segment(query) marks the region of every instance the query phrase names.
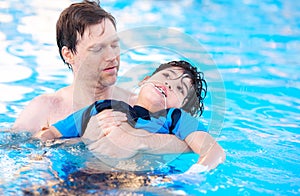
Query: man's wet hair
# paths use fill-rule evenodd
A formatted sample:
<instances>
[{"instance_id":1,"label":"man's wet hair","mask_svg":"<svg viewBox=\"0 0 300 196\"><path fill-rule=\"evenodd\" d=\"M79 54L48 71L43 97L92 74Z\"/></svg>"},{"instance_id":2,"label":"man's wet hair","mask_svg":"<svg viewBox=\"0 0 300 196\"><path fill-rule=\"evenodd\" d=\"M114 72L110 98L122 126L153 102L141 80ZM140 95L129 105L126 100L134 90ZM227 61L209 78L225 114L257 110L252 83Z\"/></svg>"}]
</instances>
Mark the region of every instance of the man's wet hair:
<instances>
[{"instance_id":1,"label":"man's wet hair","mask_svg":"<svg viewBox=\"0 0 300 196\"><path fill-rule=\"evenodd\" d=\"M172 61L165 63L162 64L154 71L152 75L160 71L170 67L179 67L183 69L184 71L183 75L184 74L188 74L191 80L192 86L192 87L189 91L184 101L185 103L182 107L183 110L189 113L193 116L197 117L201 116L204 110L204 105L203 101L206 96L207 92L207 84L204 78L204 73L197 70L197 68L189 63L189 62L182 60L178 60L180 61Z\"/></svg>"},{"instance_id":2,"label":"man's wet hair","mask_svg":"<svg viewBox=\"0 0 300 196\"><path fill-rule=\"evenodd\" d=\"M78 35L82 36L86 28L92 25L99 24L105 19L111 21L116 30L116 21L114 17L100 6L99 0L91 1L87 0L83 0L82 2L72 4L68 7L61 13L59 18L56 24L56 37L57 45L59 49L59 53L64 63L67 64L70 69L73 67L64 60L62 53L62 49L65 45L72 53L76 53L76 47L78 40Z\"/></svg>"}]
</instances>

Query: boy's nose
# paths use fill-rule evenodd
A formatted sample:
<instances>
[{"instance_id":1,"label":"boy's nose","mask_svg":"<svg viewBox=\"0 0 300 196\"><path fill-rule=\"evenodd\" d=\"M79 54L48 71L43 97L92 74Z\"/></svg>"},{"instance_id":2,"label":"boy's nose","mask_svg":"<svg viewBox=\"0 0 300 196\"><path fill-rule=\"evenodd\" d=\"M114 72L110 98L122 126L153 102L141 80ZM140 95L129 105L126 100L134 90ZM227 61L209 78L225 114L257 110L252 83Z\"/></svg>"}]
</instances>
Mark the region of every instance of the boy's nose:
<instances>
[{"instance_id":1,"label":"boy's nose","mask_svg":"<svg viewBox=\"0 0 300 196\"><path fill-rule=\"evenodd\" d=\"M165 80L165 84L171 91L172 89L172 88L170 84L166 81Z\"/></svg>"}]
</instances>

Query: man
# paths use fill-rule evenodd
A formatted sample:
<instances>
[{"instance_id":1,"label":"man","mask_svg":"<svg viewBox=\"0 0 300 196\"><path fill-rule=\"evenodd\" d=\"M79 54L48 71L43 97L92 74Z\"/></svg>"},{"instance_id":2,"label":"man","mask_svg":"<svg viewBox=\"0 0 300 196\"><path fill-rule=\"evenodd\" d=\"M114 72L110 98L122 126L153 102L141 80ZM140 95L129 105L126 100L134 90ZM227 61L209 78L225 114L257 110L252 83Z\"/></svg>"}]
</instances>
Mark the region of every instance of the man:
<instances>
[{"instance_id":1,"label":"man","mask_svg":"<svg viewBox=\"0 0 300 196\"><path fill-rule=\"evenodd\" d=\"M56 122L63 119L75 111L93 103L94 101L104 99L113 99L120 100L133 105L135 99L133 94L113 85L116 81L118 71L120 62L120 56L119 41L116 32L116 23L113 16L100 7L99 2L92 2L85 0L80 3L75 3L71 5L62 12L57 22L56 30L57 34L57 43L60 55L63 60L73 72L74 79L71 85L60 89L56 92L52 94L45 94L34 98L22 112L13 125L13 130L22 130L31 131L34 135L40 130L45 129ZM96 128L105 129L119 124L127 120L126 115L117 111L113 113L108 109L99 114L98 118L93 118L89 124L87 133L95 131ZM176 152L180 152L188 146L172 135L158 135L152 137L151 144L147 144L151 150L152 144L166 143L166 141L170 141L168 148ZM134 145L140 146L146 145L135 139ZM120 146L128 145L128 140L123 139L123 143L119 142ZM160 142L154 140L159 137ZM179 150L176 150L176 143ZM146 143L151 140L145 140ZM111 152L115 150L112 147ZM114 136L119 139L118 135ZM136 130L142 132L144 130Z\"/></svg>"},{"instance_id":2,"label":"man","mask_svg":"<svg viewBox=\"0 0 300 196\"><path fill-rule=\"evenodd\" d=\"M64 118L73 112L97 100L111 98L119 99L130 103L131 93L112 85L116 82L120 61L119 52L120 54L118 38L116 34L116 25L114 17L99 6L99 2L92 2L84 1L81 3L75 3L71 5L62 12L57 22L56 30L57 36L57 44L59 48L59 52L62 59L73 72L74 79L71 85L60 89L54 93L41 95L33 99L22 112L13 125L13 130L26 130L34 133Z\"/></svg>"}]
</instances>

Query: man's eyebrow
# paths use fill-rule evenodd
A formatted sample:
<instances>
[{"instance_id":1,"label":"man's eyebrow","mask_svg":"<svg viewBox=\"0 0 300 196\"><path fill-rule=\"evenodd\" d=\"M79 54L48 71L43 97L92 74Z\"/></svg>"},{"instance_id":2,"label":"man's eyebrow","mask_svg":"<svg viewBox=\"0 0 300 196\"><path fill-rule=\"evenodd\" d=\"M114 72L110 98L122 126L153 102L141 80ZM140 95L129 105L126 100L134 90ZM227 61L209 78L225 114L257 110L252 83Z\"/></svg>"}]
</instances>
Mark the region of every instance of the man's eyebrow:
<instances>
[{"instance_id":1,"label":"man's eyebrow","mask_svg":"<svg viewBox=\"0 0 300 196\"><path fill-rule=\"evenodd\" d=\"M92 49L96 47L100 47L98 46L102 47L106 45L103 43L95 43L91 45L88 47L88 49Z\"/></svg>"},{"instance_id":2,"label":"man's eyebrow","mask_svg":"<svg viewBox=\"0 0 300 196\"><path fill-rule=\"evenodd\" d=\"M104 47L109 44L108 43L108 42L98 42L100 43L95 43L88 47L88 49L92 49L92 48L100 46L100 47ZM120 38L119 37L114 37L116 38L112 39L112 41L109 42L111 43L113 43L121 41L120 40Z\"/></svg>"},{"instance_id":3,"label":"man's eyebrow","mask_svg":"<svg viewBox=\"0 0 300 196\"><path fill-rule=\"evenodd\" d=\"M112 42L119 42L120 40L120 38L118 36L113 39L112 38Z\"/></svg>"}]
</instances>

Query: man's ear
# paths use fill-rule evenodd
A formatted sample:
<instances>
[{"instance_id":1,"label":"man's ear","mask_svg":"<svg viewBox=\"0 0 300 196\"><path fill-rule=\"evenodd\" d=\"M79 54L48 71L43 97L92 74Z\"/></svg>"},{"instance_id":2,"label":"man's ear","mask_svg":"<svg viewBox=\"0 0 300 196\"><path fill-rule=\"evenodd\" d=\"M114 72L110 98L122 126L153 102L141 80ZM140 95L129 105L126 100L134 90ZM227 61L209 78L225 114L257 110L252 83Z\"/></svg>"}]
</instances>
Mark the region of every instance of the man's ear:
<instances>
[{"instance_id":1,"label":"man's ear","mask_svg":"<svg viewBox=\"0 0 300 196\"><path fill-rule=\"evenodd\" d=\"M74 56L72 52L65 46L63 46L62 51L62 55L66 63L67 63L71 65L75 64L74 63Z\"/></svg>"},{"instance_id":2,"label":"man's ear","mask_svg":"<svg viewBox=\"0 0 300 196\"><path fill-rule=\"evenodd\" d=\"M139 86L143 85L150 77L151 76L146 76L143 80L138 83Z\"/></svg>"}]
</instances>

